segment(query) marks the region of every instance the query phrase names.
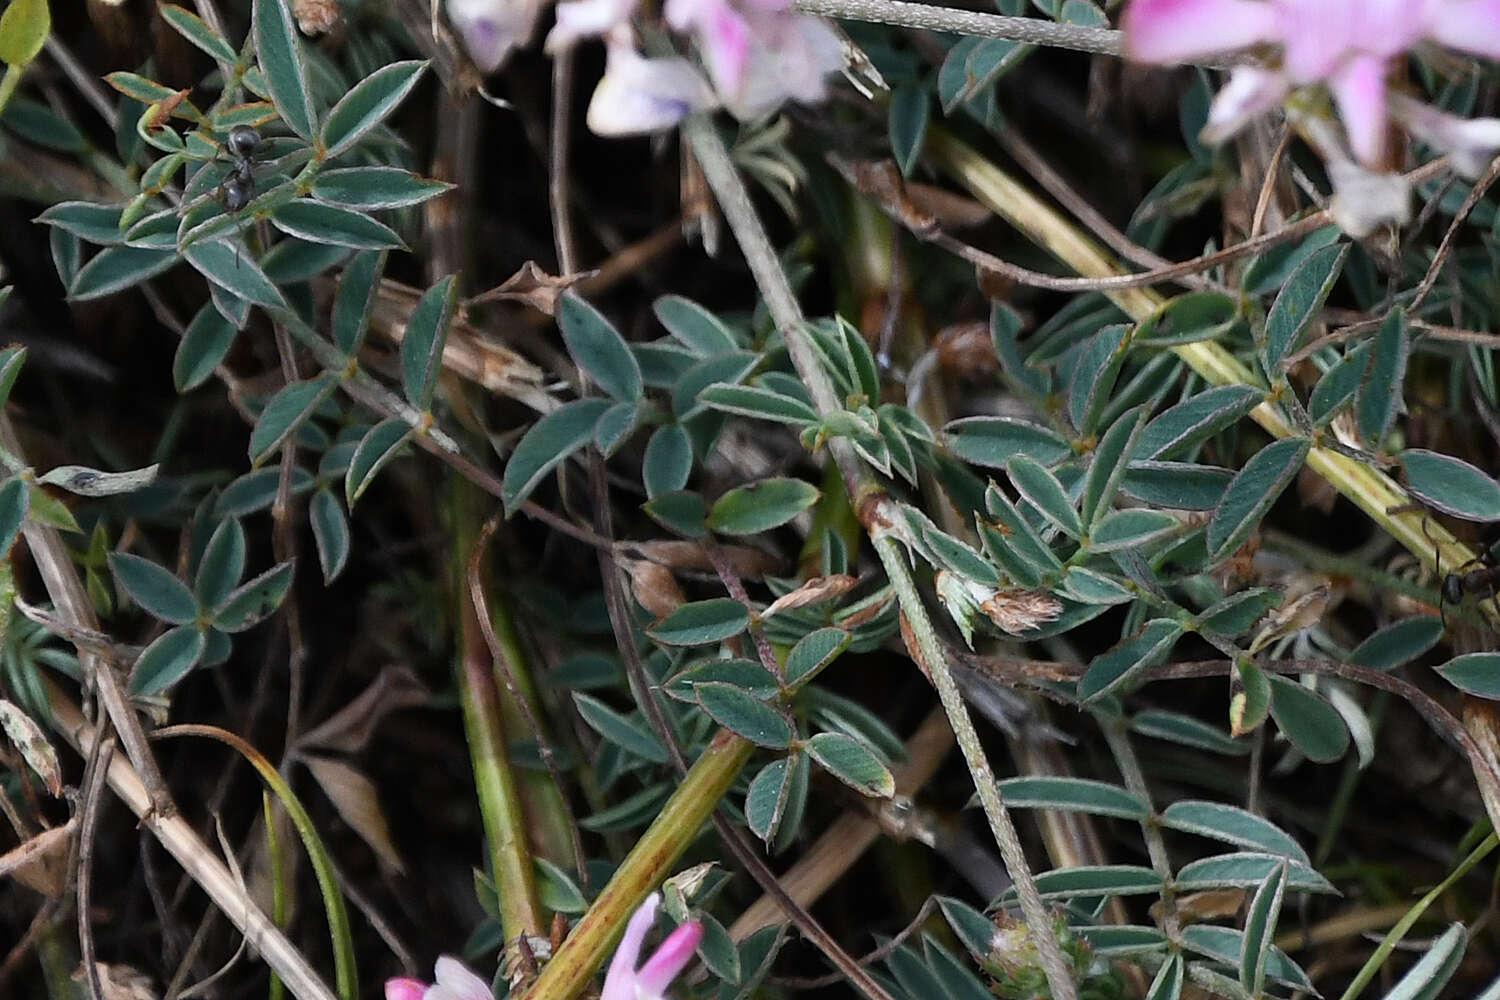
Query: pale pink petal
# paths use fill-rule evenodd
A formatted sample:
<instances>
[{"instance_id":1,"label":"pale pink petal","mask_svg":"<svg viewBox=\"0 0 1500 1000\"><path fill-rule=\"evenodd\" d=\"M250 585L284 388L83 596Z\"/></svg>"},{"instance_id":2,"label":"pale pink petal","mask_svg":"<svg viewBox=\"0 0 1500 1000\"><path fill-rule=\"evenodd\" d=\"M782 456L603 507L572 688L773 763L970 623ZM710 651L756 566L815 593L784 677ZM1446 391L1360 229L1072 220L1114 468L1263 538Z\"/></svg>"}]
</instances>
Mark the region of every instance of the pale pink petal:
<instances>
[{"instance_id":1,"label":"pale pink petal","mask_svg":"<svg viewBox=\"0 0 1500 1000\"><path fill-rule=\"evenodd\" d=\"M446 7L449 19L458 33L470 58L481 71L488 73L498 68L512 50L529 44L540 15L541 0L447 0Z\"/></svg>"},{"instance_id":2,"label":"pale pink petal","mask_svg":"<svg viewBox=\"0 0 1500 1000\"><path fill-rule=\"evenodd\" d=\"M490 985L465 966L457 959L450 956L441 956L435 964L435 975L437 982L425 992L423 1000L494 1000Z\"/></svg>"},{"instance_id":3,"label":"pale pink petal","mask_svg":"<svg viewBox=\"0 0 1500 1000\"><path fill-rule=\"evenodd\" d=\"M1368 170L1350 160L1328 161L1327 171L1334 190L1330 210L1335 223L1352 238L1363 238L1385 223L1404 224L1410 220L1410 186L1402 175Z\"/></svg>"},{"instance_id":4,"label":"pale pink petal","mask_svg":"<svg viewBox=\"0 0 1500 1000\"><path fill-rule=\"evenodd\" d=\"M810 105L826 98L828 76L844 66L843 45L838 35L823 19L794 13L772 14L750 12L751 42L748 63L739 89L720 91L726 107L741 120L753 120L773 111L789 99Z\"/></svg>"},{"instance_id":5,"label":"pale pink petal","mask_svg":"<svg viewBox=\"0 0 1500 1000\"><path fill-rule=\"evenodd\" d=\"M637 973L638 990L642 997L660 998L668 986L692 959L696 948L704 933L702 924L695 920L680 925L667 937Z\"/></svg>"},{"instance_id":6,"label":"pale pink petal","mask_svg":"<svg viewBox=\"0 0 1500 1000\"><path fill-rule=\"evenodd\" d=\"M1451 115L1401 94L1391 96L1391 111L1405 126L1409 132L1441 153L1447 154L1456 173L1470 180L1477 178L1489 165L1500 151L1500 118L1465 119Z\"/></svg>"},{"instance_id":7,"label":"pale pink petal","mask_svg":"<svg viewBox=\"0 0 1500 1000\"><path fill-rule=\"evenodd\" d=\"M545 50L550 53L554 53L575 43L582 38L606 34L614 28L627 22L638 5L638 0L571 0L556 6L556 24L546 39Z\"/></svg>"},{"instance_id":8,"label":"pale pink petal","mask_svg":"<svg viewBox=\"0 0 1500 1000\"><path fill-rule=\"evenodd\" d=\"M721 93L735 93L742 87L750 53L750 28L745 19L727 3L719 2L705 9L697 22L696 39L705 64L716 89Z\"/></svg>"},{"instance_id":9,"label":"pale pink petal","mask_svg":"<svg viewBox=\"0 0 1500 1000\"><path fill-rule=\"evenodd\" d=\"M1384 158L1388 128L1385 81L1387 66L1384 60L1370 56L1362 56L1351 60L1331 77L1328 82L1349 139L1350 147L1357 160L1367 166L1378 166Z\"/></svg>"},{"instance_id":10,"label":"pale pink petal","mask_svg":"<svg viewBox=\"0 0 1500 1000\"><path fill-rule=\"evenodd\" d=\"M645 938L654 924L655 914L661 898L659 892L653 892L637 909L632 916L612 959L601 994L601 1000L636 1000L637 979L635 970Z\"/></svg>"},{"instance_id":11,"label":"pale pink petal","mask_svg":"<svg viewBox=\"0 0 1500 1000\"><path fill-rule=\"evenodd\" d=\"M1215 97L1210 107L1208 118L1201 135L1202 140L1209 143L1218 143L1230 138L1256 117L1279 105L1288 93L1290 85L1286 77L1280 73L1242 65L1232 70L1228 81Z\"/></svg>"},{"instance_id":12,"label":"pale pink petal","mask_svg":"<svg viewBox=\"0 0 1500 1000\"><path fill-rule=\"evenodd\" d=\"M1428 3L1427 37L1458 50L1500 60L1500 0L1435 0Z\"/></svg>"},{"instance_id":13,"label":"pale pink petal","mask_svg":"<svg viewBox=\"0 0 1500 1000\"><path fill-rule=\"evenodd\" d=\"M1253 0L1133 0L1122 19L1127 54L1136 60L1160 63L1180 62L1276 39L1278 19L1276 11L1270 3Z\"/></svg>"},{"instance_id":14,"label":"pale pink petal","mask_svg":"<svg viewBox=\"0 0 1500 1000\"><path fill-rule=\"evenodd\" d=\"M715 103L712 91L692 64L681 58L647 59L635 52L628 41L619 41L612 35L608 49L605 74L596 88L586 116L588 127L598 135L613 136L640 135L671 128L692 112L713 107Z\"/></svg>"},{"instance_id":15,"label":"pale pink petal","mask_svg":"<svg viewBox=\"0 0 1500 1000\"><path fill-rule=\"evenodd\" d=\"M384 992L385 1000L421 1000L427 987L426 983L407 977L390 978L385 982Z\"/></svg>"}]
</instances>

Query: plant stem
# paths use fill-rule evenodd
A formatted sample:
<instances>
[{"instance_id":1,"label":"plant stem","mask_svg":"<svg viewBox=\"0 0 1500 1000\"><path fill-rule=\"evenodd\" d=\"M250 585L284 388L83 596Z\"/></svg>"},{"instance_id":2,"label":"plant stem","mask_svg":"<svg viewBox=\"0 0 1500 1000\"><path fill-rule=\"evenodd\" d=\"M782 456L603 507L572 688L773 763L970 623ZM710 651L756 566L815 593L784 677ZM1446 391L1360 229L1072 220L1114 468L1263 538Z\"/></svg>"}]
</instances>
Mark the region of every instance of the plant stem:
<instances>
[{"instance_id":1,"label":"plant stem","mask_svg":"<svg viewBox=\"0 0 1500 1000\"><path fill-rule=\"evenodd\" d=\"M855 509L871 536L917 644L915 651L937 690L969 769L995 839L1016 886L1024 914L1036 942L1054 1000L1076 1000L1076 988L1025 859L1016 829L1004 806L997 783L904 556L895 540L878 532L885 492L845 439L835 437L828 440L829 451L841 473ZM804 334L802 313L725 146L707 116L700 114L687 119L682 129L739 243L772 316L785 339L791 359L820 416L844 410Z\"/></svg>"},{"instance_id":2,"label":"plant stem","mask_svg":"<svg viewBox=\"0 0 1500 1000\"><path fill-rule=\"evenodd\" d=\"M963 35L1000 39L1107 55L1124 55L1123 33L1113 29L1074 25L1038 18L1007 16L898 0L794 0L795 7L806 13L848 20L887 24Z\"/></svg>"},{"instance_id":3,"label":"plant stem","mask_svg":"<svg viewBox=\"0 0 1500 1000\"><path fill-rule=\"evenodd\" d=\"M749 757L753 746L747 741L722 729L687 773L680 786L623 861L614 876L520 1000L560 1000L580 995L594 971L606 961L634 909L661 882L712 814Z\"/></svg>"}]
</instances>

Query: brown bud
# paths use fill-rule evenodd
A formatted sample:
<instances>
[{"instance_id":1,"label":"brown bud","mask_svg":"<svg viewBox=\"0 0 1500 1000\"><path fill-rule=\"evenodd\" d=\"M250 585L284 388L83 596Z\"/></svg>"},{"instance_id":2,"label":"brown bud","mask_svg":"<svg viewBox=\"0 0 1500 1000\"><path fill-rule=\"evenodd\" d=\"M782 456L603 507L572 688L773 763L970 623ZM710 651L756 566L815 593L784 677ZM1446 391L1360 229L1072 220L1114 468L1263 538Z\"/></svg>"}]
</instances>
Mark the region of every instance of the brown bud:
<instances>
[{"instance_id":1,"label":"brown bud","mask_svg":"<svg viewBox=\"0 0 1500 1000\"><path fill-rule=\"evenodd\" d=\"M650 613L660 618L668 615L685 602L685 598L671 571L663 566L644 560L624 560L623 565L631 577L633 595L638 603Z\"/></svg>"},{"instance_id":2,"label":"brown bud","mask_svg":"<svg viewBox=\"0 0 1500 1000\"><path fill-rule=\"evenodd\" d=\"M1063 608L1061 601L1044 591L1029 591L1017 589L1001 589L981 604L980 608L999 629L1011 634L1018 634L1030 631L1044 624L1054 621L1061 615Z\"/></svg>"},{"instance_id":3,"label":"brown bud","mask_svg":"<svg viewBox=\"0 0 1500 1000\"><path fill-rule=\"evenodd\" d=\"M795 590L775 600L762 614L762 618L769 618L778 612L833 600L845 594L858 583L858 579L850 575L839 574L813 578Z\"/></svg>"}]
</instances>

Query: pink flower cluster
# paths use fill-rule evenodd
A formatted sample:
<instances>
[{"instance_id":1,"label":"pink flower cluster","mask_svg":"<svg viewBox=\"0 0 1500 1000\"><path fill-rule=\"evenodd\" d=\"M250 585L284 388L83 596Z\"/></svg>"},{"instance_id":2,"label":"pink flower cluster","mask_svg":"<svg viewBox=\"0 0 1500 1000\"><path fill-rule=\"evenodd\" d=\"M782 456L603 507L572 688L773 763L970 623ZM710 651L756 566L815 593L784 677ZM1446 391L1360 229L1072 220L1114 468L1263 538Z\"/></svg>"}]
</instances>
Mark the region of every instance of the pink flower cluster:
<instances>
[{"instance_id":1,"label":"pink flower cluster","mask_svg":"<svg viewBox=\"0 0 1500 1000\"><path fill-rule=\"evenodd\" d=\"M1325 85L1339 112L1347 145L1314 140L1328 162L1337 193L1360 194L1364 202L1342 205L1345 229L1370 231L1380 220L1403 219L1407 191L1375 177L1386 164L1390 120L1396 120L1411 134L1451 157L1455 170L1475 177L1500 150L1500 119L1456 119L1389 86L1399 58L1421 43L1435 43L1476 55L1500 59L1500 0L1133 0L1123 18L1127 52L1138 60L1162 63L1188 61L1258 45L1278 48L1281 57L1275 66L1236 66L1211 108L1204 138L1215 141L1230 137L1253 117L1283 103L1296 87Z\"/></svg>"},{"instance_id":2,"label":"pink flower cluster","mask_svg":"<svg viewBox=\"0 0 1500 1000\"><path fill-rule=\"evenodd\" d=\"M707 76L690 60L679 57L647 58L638 51L630 24L640 0L566 0L557 5L556 24L546 40L547 51L555 53L589 37L603 37L606 44L606 71L590 103L587 120L591 129L602 136L645 134L670 128L689 113L723 106L743 121L769 113L788 100L814 104L826 97L826 77L844 66L841 38L825 20L795 12L789 0L665 0L663 12L667 26L692 40ZM448 14L476 64L487 71L497 67L512 48L528 43L544 0L447 0Z\"/></svg>"},{"instance_id":3,"label":"pink flower cluster","mask_svg":"<svg viewBox=\"0 0 1500 1000\"><path fill-rule=\"evenodd\" d=\"M661 896L654 891L633 914L609 967L600 1000L662 1000L667 988L690 962L703 935L703 925L697 920L686 921L669 934L652 955L637 969L642 946L654 923ZM435 983L429 984L405 976L387 980L384 993L386 1000L494 1000L491 986L452 956L442 956L435 963Z\"/></svg>"}]
</instances>

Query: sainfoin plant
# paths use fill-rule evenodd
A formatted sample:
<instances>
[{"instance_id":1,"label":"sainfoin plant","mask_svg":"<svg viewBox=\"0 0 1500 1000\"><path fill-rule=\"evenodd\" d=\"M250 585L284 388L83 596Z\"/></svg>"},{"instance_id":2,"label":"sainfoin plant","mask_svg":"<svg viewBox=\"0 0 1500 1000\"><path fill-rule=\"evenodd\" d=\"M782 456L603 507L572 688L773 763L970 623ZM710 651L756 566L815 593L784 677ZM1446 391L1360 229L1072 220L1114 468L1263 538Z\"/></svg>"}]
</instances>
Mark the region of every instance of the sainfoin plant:
<instances>
[{"instance_id":1,"label":"sainfoin plant","mask_svg":"<svg viewBox=\"0 0 1500 1000\"><path fill-rule=\"evenodd\" d=\"M1488 910L1500 809L1500 480L1500 205L1500 4L1490 0L997 0L994 10L867 0L452 0L436 5L218 0L64 11L47 0L12 0L0 15L0 178L5 183L0 370L0 801L6 819L0 873L24 886L0 915L0 994L58 997L199 993L400 1000L733 998L830 992L873 1000L1292 996L1497 997L1500 947Z\"/></svg>"}]
</instances>

